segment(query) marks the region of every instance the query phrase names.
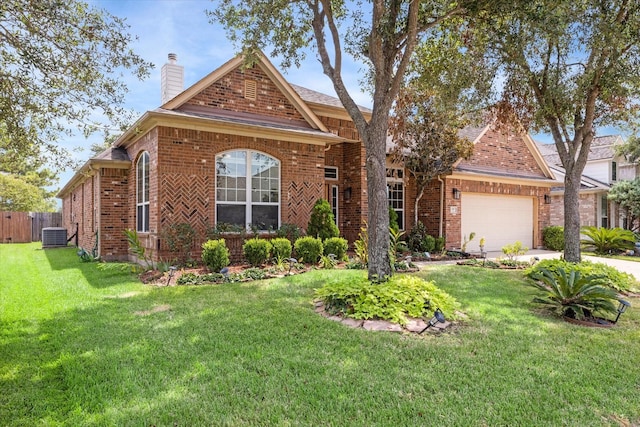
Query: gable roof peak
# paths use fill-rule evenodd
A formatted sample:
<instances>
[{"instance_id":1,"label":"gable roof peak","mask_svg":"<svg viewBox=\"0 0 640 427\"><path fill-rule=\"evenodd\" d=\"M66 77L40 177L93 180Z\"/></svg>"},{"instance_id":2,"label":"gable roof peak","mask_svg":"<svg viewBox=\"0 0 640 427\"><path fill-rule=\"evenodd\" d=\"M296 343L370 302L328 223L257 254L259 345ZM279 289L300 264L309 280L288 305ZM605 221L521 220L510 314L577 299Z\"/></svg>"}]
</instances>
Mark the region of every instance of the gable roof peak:
<instances>
[{"instance_id":1,"label":"gable roof peak","mask_svg":"<svg viewBox=\"0 0 640 427\"><path fill-rule=\"evenodd\" d=\"M302 98L285 79L282 75L262 52L259 51L251 56L257 60L253 65L258 67L265 73L299 113L303 116L310 126L321 131L328 132L328 129L305 102ZM162 105L161 108L167 110L173 110L177 109L193 97L222 78L230 72L240 67L246 67L246 61L247 57L243 54L239 54L216 69L174 98Z\"/></svg>"}]
</instances>

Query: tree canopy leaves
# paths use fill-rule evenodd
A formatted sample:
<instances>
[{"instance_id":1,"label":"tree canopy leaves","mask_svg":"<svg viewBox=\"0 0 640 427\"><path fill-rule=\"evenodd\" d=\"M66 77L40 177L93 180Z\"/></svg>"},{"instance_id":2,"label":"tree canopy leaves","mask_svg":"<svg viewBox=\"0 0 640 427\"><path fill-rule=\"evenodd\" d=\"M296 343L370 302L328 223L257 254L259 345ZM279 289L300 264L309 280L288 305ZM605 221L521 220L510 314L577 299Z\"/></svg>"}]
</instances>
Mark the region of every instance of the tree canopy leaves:
<instances>
[{"instance_id":1,"label":"tree canopy leaves","mask_svg":"<svg viewBox=\"0 0 640 427\"><path fill-rule=\"evenodd\" d=\"M640 94L640 3L627 0L587 0L558 2L553 0L517 0L513 2L494 2L492 10L479 14L473 23L474 35L470 48L486 50L487 54L501 64L501 75L504 81L501 103L496 111L500 117L516 117L518 122L534 129L547 131L552 135L565 171L565 259L572 261L580 260L578 196L581 175L586 163L591 143L598 128L621 125L638 119Z\"/></svg>"},{"instance_id":2,"label":"tree canopy leaves","mask_svg":"<svg viewBox=\"0 0 640 427\"><path fill-rule=\"evenodd\" d=\"M45 159L57 167L68 166L69 158L57 142L77 128L87 133L96 130L94 119L101 116L116 123L123 112L122 106L127 89L123 77L126 70L141 79L147 76L152 65L134 53L130 46L133 39L124 20L77 0L42 0L36 1L4 0L0 6L0 130L10 142L0 146L0 156L9 156L15 159L37 158L41 164Z\"/></svg>"}]
</instances>

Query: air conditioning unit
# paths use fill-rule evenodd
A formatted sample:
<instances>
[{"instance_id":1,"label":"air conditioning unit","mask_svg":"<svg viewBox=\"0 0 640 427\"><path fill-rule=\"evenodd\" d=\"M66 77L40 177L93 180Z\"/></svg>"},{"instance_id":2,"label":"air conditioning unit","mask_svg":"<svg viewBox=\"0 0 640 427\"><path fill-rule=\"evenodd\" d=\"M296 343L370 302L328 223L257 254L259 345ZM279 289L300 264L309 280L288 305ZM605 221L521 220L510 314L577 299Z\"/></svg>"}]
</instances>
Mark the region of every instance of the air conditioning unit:
<instances>
[{"instance_id":1,"label":"air conditioning unit","mask_svg":"<svg viewBox=\"0 0 640 427\"><path fill-rule=\"evenodd\" d=\"M65 228L57 227L48 227L42 229L42 248L67 247L67 231Z\"/></svg>"}]
</instances>

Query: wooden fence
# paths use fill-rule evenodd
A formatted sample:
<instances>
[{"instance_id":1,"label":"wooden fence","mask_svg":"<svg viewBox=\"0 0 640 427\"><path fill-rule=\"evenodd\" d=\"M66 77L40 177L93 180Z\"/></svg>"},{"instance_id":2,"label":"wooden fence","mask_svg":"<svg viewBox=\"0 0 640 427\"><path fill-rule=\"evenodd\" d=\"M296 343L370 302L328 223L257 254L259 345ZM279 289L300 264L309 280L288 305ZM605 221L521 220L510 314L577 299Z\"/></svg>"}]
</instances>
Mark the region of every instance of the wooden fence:
<instances>
[{"instance_id":1,"label":"wooden fence","mask_svg":"<svg viewBox=\"0 0 640 427\"><path fill-rule=\"evenodd\" d=\"M62 214L58 212L0 212L0 243L27 243L35 241L41 241L42 235L42 228L51 227L62 227Z\"/></svg>"}]
</instances>

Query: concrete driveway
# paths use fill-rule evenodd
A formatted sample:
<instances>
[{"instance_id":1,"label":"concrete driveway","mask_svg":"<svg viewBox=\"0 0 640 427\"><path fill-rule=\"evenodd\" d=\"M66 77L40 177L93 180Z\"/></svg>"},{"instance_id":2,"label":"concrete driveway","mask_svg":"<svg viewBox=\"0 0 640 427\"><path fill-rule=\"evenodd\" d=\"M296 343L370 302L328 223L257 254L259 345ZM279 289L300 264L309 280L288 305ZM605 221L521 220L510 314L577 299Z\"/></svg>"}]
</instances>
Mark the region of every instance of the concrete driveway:
<instances>
[{"instance_id":1,"label":"concrete driveway","mask_svg":"<svg viewBox=\"0 0 640 427\"><path fill-rule=\"evenodd\" d=\"M638 280L640 281L640 262L614 259L601 257L589 256L583 256L583 260L588 260L594 262L600 262L614 267L621 271L631 274ZM523 261L529 261L532 257L537 257L541 259L552 259L561 257L562 253L558 252L541 250L530 250L525 255L518 257L518 260ZM504 254L501 252L488 252L487 259L504 258Z\"/></svg>"}]
</instances>

